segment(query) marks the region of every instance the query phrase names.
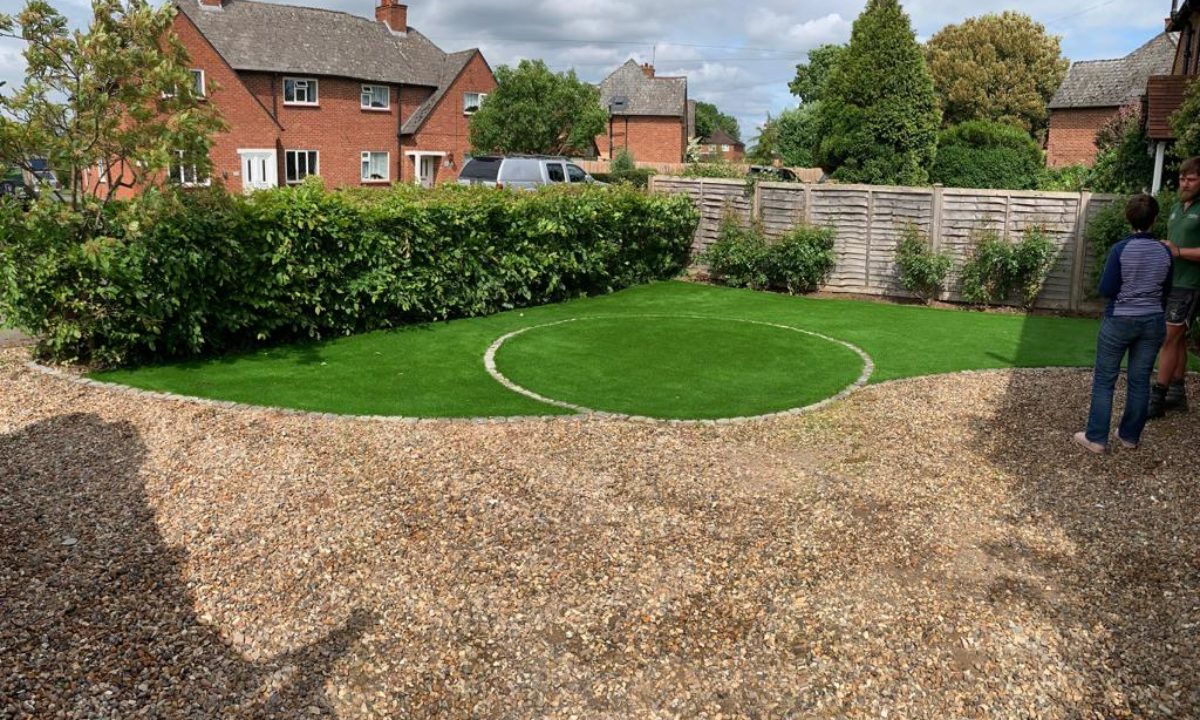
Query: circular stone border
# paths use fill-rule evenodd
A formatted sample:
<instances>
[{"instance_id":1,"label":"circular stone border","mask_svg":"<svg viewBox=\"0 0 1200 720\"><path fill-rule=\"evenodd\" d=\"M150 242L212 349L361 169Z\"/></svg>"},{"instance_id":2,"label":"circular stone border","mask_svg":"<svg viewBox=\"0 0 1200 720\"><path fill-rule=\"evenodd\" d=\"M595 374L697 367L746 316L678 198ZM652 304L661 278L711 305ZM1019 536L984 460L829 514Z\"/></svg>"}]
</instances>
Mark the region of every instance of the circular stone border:
<instances>
[{"instance_id":1,"label":"circular stone border","mask_svg":"<svg viewBox=\"0 0 1200 720\"><path fill-rule=\"evenodd\" d=\"M641 422L667 422L675 424L703 424L756 421L799 414L814 411L839 400L866 385L874 371L874 360L862 349L848 342L797 327L764 321L697 315L638 314L634 315L590 315L530 326L503 335L490 345L484 355L484 366L490 376L509 390L544 404L573 411L579 414ZM787 330L818 338L849 349L860 357L864 363L863 370L856 380L836 394L812 404L764 414L711 419L678 419L658 418L602 411L544 396L516 383L499 371L495 361L496 354L507 341L529 331L582 321L603 319L684 319L737 322Z\"/></svg>"}]
</instances>

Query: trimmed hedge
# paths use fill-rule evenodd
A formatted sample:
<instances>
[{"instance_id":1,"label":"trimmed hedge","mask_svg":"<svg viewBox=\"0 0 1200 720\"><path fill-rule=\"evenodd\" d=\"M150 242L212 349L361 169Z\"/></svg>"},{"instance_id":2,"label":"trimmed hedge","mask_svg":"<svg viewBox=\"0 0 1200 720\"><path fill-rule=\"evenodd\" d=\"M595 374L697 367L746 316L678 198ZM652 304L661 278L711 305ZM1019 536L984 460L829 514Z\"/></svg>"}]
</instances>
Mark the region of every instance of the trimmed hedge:
<instances>
[{"instance_id":1,"label":"trimmed hedge","mask_svg":"<svg viewBox=\"0 0 1200 720\"><path fill-rule=\"evenodd\" d=\"M60 205L42 203L26 214L9 204L0 208L0 316L42 339L37 352L44 358L108 366L184 357L301 339L317 339L446 318L481 315L611 290L675 275L684 267L698 216L687 196L648 195L630 188L550 188L532 194L449 186L430 192L404 186L388 191L326 192L317 182L240 197L216 189L175 194L152 194L108 208L103 235L89 229L95 222Z\"/></svg>"},{"instance_id":2,"label":"trimmed hedge","mask_svg":"<svg viewBox=\"0 0 1200 720\"><path fill-rule=\"evenodd\" d=\"M979 120L966 122L947 129L940 134L937 155L930 173L932 181L950 187L1008 189L1036 189L1044 171L1043 154L1039 146L1025 130L1002 123Z\"/></svg>"}]
</instances>

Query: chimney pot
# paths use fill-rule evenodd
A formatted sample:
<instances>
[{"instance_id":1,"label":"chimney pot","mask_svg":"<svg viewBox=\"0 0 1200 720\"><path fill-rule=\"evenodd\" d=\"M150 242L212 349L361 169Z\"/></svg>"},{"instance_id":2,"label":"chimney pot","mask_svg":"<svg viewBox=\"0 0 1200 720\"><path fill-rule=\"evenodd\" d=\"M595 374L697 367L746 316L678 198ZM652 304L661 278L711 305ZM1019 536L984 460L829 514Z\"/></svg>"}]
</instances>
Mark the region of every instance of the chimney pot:
<instances>
[{"instance_id":1,"label":"chimney pot","mask_svg":"<svg viewBox=\"0 0 1200 720\"><path fill-rule=\"evenodd\" d=\"M395 34L405 34L407 30L407 6L395 0L380 0L375 9L375 16L377 21L385 24Z\"/></svg>"},{"instance_id":2,"label":"chimney pot","mask_svg":"<svg viewBox=\"0 0 1200 720\"><path fill-rule=\"evenodd\" d=\"M641 68L646 77L651 78L655 78L655 69L653 65L649 63L642 63Z\"/></svg>"}]
</instances>

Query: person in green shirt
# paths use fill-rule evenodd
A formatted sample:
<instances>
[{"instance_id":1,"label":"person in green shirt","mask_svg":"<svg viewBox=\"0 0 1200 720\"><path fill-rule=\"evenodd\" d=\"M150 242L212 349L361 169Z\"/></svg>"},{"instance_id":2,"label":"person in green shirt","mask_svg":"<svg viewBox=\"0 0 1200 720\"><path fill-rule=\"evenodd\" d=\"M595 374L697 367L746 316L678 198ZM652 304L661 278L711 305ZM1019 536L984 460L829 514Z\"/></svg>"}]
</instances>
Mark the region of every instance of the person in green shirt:
<instances>
[{"instance_id":1,"label":"person in green shirt","mask_svg":"<svg viewBox=\"0 0 1200 720\"><path fill-rule=\"evenodd\" d=\"M1157 380L1152 389L1149 414L1151 418L1161 417L1170 409L1187 411L1188 407L1184 381L1188 358L1186 336L1200 309L1200 155L1184 161L1180 167L1178 200L1169 218L1167 245L1176 260L1174 264L1173 287L1166 309L1167 336L1159 356L1159 368Z\"/></svg>"}]
</instances>

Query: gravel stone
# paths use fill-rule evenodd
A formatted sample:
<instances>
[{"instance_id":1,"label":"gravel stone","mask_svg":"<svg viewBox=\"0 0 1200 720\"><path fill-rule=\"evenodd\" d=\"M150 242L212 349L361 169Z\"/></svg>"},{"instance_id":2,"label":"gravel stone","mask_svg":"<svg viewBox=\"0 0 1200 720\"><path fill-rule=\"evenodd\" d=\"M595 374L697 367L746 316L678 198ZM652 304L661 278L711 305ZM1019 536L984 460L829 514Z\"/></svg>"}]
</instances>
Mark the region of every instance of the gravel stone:
<instances>
[{"instance_id":1,"label":"gravel stone","mask_svg":"<svg viewBox=\"0 0 1200 720\"><path fill-rule=\"evenodd\" d=\"M872 386L814 412L736 424L643 423L607 417L421 422L323 417L159 398L80 384L26 367L28 349L7 349L0 359L0 718L1060 718L1200 718L1200 420L1183 414L1152 423L1140 449L1095 456L1075 449L1069 438L1084 424L1091 374L1080 370L976 372Z\"/></svg>"}]
</instances>

